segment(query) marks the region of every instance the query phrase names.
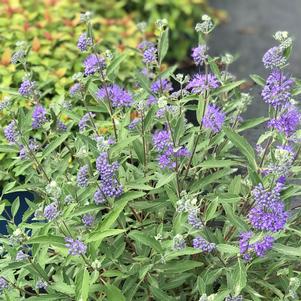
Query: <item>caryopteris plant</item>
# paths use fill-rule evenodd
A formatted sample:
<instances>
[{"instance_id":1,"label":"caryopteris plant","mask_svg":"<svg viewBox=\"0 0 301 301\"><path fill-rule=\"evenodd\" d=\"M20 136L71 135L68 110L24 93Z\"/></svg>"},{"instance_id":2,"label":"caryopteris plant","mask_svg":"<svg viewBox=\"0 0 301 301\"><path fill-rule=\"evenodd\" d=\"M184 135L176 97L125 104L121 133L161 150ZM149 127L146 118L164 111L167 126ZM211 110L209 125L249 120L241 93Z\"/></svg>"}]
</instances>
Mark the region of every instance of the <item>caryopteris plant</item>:
<instances>
[{"instance_id":1,"label":"caryopteris plant","mask_svg":"<svg viewBox=\"0 0 301 301\"><path fill-rule=\"evenodd\" d=\"M3 131L7 141L0 149L6 155L1 164L1 176L4 184L0 208L5 221L7 234L1 235L0 288L3 300L71 300L144 301L295 300L300 300L300 278L301 236L300 211L291 207L291 199L301 194L301 187L297 180L300 175L300 115L296 98L301 92L299 81L285 73L293 41L286 31L275 33L276 45L263 56L263 63L270 73L266 81L258 75L251 76L255 83L262 87L262 100L269 105L269 116L245 121L242 116L253 98L242 91L245 81L238 80L229 72L233 57L228 54L222 57L211 57L208 46L208 37L214 28L211 18L205 15L195 28L200 42L192 51L192 58L199 72L190 77L176 72L176 67L163 68L162 63L169 47L167 20L159 20L156 25L157 42L144 41L137 47L137 55L141 55L141 66L123 82L116 81L116 74L127 53L116 54L95 43L90 14L81 15L87 30L79 37L78 48L86 53L82 73L74 74L74 83L65 99L46 105L24 51L15 55L15 63L25 68L26 75L19 89L20 98L26 99L26 106L11 111L7 98L0 107L12 119ZM11 203L5 200L4 193L30 191L34 196L34 201L26 200L28 207L18 225L15 218L20 206L20 198ZM260 135L255 150L244 137L244 131L262 124L266 124L266 132Z\"/></svg>"}]
</instances>

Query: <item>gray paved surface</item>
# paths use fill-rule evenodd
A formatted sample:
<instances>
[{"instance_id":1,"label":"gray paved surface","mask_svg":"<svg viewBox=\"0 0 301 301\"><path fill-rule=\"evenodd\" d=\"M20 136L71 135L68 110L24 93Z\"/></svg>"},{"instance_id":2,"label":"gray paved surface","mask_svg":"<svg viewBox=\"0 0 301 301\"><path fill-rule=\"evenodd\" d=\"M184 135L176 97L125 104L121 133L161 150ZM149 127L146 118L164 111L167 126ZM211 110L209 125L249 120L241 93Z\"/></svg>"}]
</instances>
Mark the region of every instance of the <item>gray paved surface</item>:
<instances>
[{"instance_id":1,"label":"gray paved surface","mask_svg":"<svg viewBox=\"0 0 301 301\"><path fill-rule=\"evenodd\" d=\"M262 64L261 59L266 50L272 47L275 43L272 35L279 30L288 30L295 39L295 44L289 66L287 72L301 78L301 0L210 0L212 6L227 10L229 15L229 22L217 28L212 35L210 42L210 51L214 54L227 51L234 54L240 54L238 59L233 65L231 71L241 77L247 78L248 74L255 73L265 76L267 73ZM260 98L260 91L257 89L253 89L252 94L257 97L248 112L248 116L255 117L264 115L266 111L266 106ZM252 143L255 143L259 132L263 128L259 128L248 133L248 136Z\"/></svg>"}]
</instances>

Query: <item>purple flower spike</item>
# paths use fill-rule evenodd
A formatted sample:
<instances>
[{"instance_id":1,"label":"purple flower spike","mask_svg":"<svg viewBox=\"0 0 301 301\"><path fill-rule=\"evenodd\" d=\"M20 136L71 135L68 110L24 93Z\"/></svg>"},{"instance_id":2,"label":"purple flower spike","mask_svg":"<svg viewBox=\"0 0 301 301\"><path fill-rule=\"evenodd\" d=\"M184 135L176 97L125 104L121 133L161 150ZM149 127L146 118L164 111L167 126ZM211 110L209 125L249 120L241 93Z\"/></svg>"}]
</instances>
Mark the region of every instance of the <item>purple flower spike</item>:
<instances>
[{"instance_id":1,"label":"purple flower spike","mask_svg":"<svg viewBox=\"0 0 301 301\"><path fill-rule=\"evenodd\" d=\"M212 252L216 247L217 246L213 243L210 243L203 238L204 237L198 236L197 237L193 239L193 247L196 249L201 249L203 252L208 253Z\"/></svg>"},{"instance_id":2,"label":"purple flower spike","mask_svg":"<svg viewBox=\"0 0 301 301\"><path fill-rule=\"evenodd\" d=\"M17 142L18 136L16 125L16 122L17 121L13 120L4 128L4 133L5 137L9 143L14 144Z\"/></svg>"},{"instance_id":3,"label":"purple flower spike","mask_svg":"<svg viewBox=\"0 0 301 301\"><path fill-rule=\"evenodd\" d=\"M202 94L211 89L215 89L219 87L220 84L218 80L215 75L211 74L205 75L207 74L196 74L189 82L185 88L192 91L192 93L202 93Z\"/></svg>"},{"instance_id":4,"label":"purple flower spike","mask_svg":"<svg viewBox=\"0 0 301 301\"><path fill-rule=\"evenodd\" d=\"M264 55L262 59L265 68L270 69L278 68L284 66L286 63L286 59L283 55L283 50L279 47L275 46L267 51Z\"/></svg>"},{"instance_id":5,"label":"purple flower spike","mask_svg":"<svg viewBox=\"0 0 301 301\"><path fill-rule=\"evenodd\" d=\"M91 54L85 59L84 64L85 69L84 74L87 76L92 75L97 72L105 68L105 60L104 58L100 56L95 54Z\"/></svg>"},{"instance_id":6,"label":"purple flower spike","mask_svg":"<svg viewBox=\"0 0 301 301\"><path fill-rule=\"evenodd\" d=\"M36 105L33 111L32 116L32 127L33 129L37 129L43 126L47 121L46 113L47 113L45 108L39 104L37 105Z\"/></svg>"},{"instance_id":7,"label":"purple flower spike","mask_svg":"<svg viewBox=\"0 0 301 301\"><path fill-rule=\"evenodd\" d=\"M69 249L68 252L69 254L74 256L79 255L83 255L86 253L87 247L83 242L77 239L75 241L74 239L70 237L66 237L65 240L66 244L64 245Z\"/></svg>"},{"instance_id":8,"label":"purple flower spike","mask_svg":"<svg viewBox=\"0 0 301 301\"><path fill-rule=\"evenodd\" d=\"M99 89L97 96L100 100L108 100L108 95L109 97L109 101L113 102L112 103L112 106L116 108L119 107L130 107L133 103L133 99L131 94L119 86L115 84L114 85L108 86L109 87Z\"/></svg>"},{"instance_id":9,"label":"purple flower spike","mask_svg":"<svg viewBox=\"0 0 301 301\"><path fill-rule=\"evenodd\" d=\"M225 115L217 106L209 104L206 109L206 111L203 120L203 126L208 129L212 130L213 133L216 133L220 131L225 120Z\"/></svg>"},{"instance_id":10,"label":"purple flower spike","mask_svg":"<svg viewBox=\"0 0 301 301\"><path fill-rule=\"evenodd\" d=\"M88 165L85 165L81 167L78 172L77 177L77 182L78 186L83 188L88 186L88 174L89 170Z\"/></svg>"},{"instance_id":11,"label":"purple flower spike","mask_svg":"<svg viewBox=\"0 0 301 301\"><path fill-rule=\"evenodd\" d=\"M87 50L92 44L92 39L88 37L87 38L87 33L82 33L84 34L81 34L78 40L77 45L77 46L81 52L83 52Z\"/></svg>"},{"instance_id":12,"label":"purple flower spike","mask_svg":"<svg viewBox=\"0 0 301 301\"><path fill-rule=\"evenodd\" d=\"M196 66L202 66L205 61L208 57L208 55L206 55L207 48L206 45L199 45L199 46L192 49L192 53L191 55L194 62Z\"/></svg>"},{"instance_id":13,"label":"purple flower spike","mask_svg":"<svg viewBox=\"0 0 301 301\"><path fill-rule=\"evenodd\" d=\"M272 72L268 77L266 81L266 84L263 89L261 94L263 98L263 99L267 104L271 104L274 107L287 105L291 97L291 92L292 86L294 82L291 78L287 78L280 70L277 69L272 71Z\"/></svg>"}]
</instances>

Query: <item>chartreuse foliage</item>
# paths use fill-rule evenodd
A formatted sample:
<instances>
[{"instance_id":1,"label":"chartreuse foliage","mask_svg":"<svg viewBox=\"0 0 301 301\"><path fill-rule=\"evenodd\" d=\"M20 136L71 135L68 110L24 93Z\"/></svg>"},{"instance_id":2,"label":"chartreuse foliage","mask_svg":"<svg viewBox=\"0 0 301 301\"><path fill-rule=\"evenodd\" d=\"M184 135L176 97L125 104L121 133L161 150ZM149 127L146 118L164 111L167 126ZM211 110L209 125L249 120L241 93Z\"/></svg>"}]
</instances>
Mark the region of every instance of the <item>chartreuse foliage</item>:
<instances>
[{"instance_id":1,"label":"chartreuse foliage","mask_svg":"<svg viewBox=\"0 0 301 301\"><path fill-rule=\"evenodd\" d=\"M169 41L169 30L166 19L156 21L156 43L143 41L136 52L142 59L133 72L129 69L126 82L118 79L118 70L129 59L128 52L108 54L94 32L90 13L80 16L83 22L80 48L85 59L76 59L82 70L73 77L74 84L70 89L69 102L54 103L46 110L44 89L34 76L36 72L28 62L28 55L19 52L16 62L18 68L24 67L26 76L19 88L17 99L26 99L26 105L13 110L1 104L10 121L4 129L6 143L1 145L0 150L8 158L1 163L1 177L5 180L0 206L2 220L6 221L7 235L1 235L0 288L2 300L104 300L108 301L153 300L161 301L178 300L300 300L300 211L291 209L291 199L300 195L301 187L295 180L300 176L299 113L291 97L298 97L300 86L296 80L289 79L282 72L288 60L292 41L286 32L280 32L275 35L278 45L268 51L264 58L265 65L273 66L272 74L266 82L257 75L252 75L253 80L264 87L263 98L270 106L270 116L245 121L241 115L246 109L252 97L242 91L244 80L237 80L229 71L233 56L211 57L206 46L207 39L214 27L212 19L206 15L196 26L200 44L193 49L192 57L201 72L191 78L176 72L176 67L162 68L168 49L174 47ZM24 200L29 206L18 225L15 218L21 205L18 197L11 204L3 198L4 193L30 191L35 197L34 201ZM267 131L260 136L255 150L244 136L245 131L267 121ZM195 116L196 124L187 121L187 116ZM63 114L69 116L67 121L62 119Z\"/></svg>"}]
</instances>

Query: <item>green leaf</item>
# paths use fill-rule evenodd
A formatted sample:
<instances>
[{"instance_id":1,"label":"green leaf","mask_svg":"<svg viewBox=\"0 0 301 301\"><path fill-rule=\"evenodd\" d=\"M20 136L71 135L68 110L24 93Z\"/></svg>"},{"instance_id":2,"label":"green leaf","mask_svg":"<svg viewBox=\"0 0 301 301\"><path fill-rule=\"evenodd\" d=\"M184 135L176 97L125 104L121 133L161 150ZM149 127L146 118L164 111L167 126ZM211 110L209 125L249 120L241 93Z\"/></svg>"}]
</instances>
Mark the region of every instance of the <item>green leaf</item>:
<instances>
[{"instance_id":1,"label":"green leaf","mask_svg":"<svg viewBox=\"0 0 301 301\"><path fill-rule=\"evenodd\" d=\"M253 74L251 75L250 76L250 77L256 84L260 86L264 86L265 84L265 80L261 77L259 75Z\"/></svg>"},{"instance_id":2,"label":"green leaf","mask_svg":"<svg viewBox=\"0 0 301 301\"><path fill-rule=\"evenodd\" d=\"M214 199L216 200L211 201L206 210L205 215L205 220L206 222L212 219L213 218L214 218L218 205L219 205L218 198Z\"/></svg>"},{"instance_id":3,"label":"green leaf","mask_svg":"<svg viewBox=\"0 0 301 301\"><path fill-rule=\"evenodd\" d=\"M58 147L69 137L70 133L64 133L64 134L60 136L48 144L44 151L43 152L42 158L46 158L47 157Z\"/></svg>"},{"instance_id":4,"label":"green leaf","mask_svg":"<svg viewBox=\"0 0 301 301\"><path fill-rule=\"evenodd\" d=\"M76 296L78 301L87 301L89 297L89 283L90 279L89 274L86 268L84 268L84 271L77 274L76 283Z\"/></svg>"},{"instance_id":5,"label":"green leaf","mask_svg":"<svg viewBox=\"0 0 301 301\"><path fill-rule=\"evenodd\" d=\"M105 238L111 236L117 235L126 231L125 229L109 229L107 230L101 230L93 232L90 234L87 240L87 242L96 241L101 241Z\"/></svg>"},{"instance_id":6,"label":"green leaf","mask_svg":"<svg viewBox=\"0 0 301 301\"><path fill-rule=\"evenodd\" d=\"M238 247L226 244L218 244L217 247L217 249L219 252L228 254L235 255L239 253L239 249Z\"/></svg>"},{"instance_id":7,"label":"green leaf","mask_svg":"<svg viewBox=\"0 0 301 301\"><path fill-rule=\"evenodd\" d=\"M188 260L173 260L163 265L159 265L157 269L161 270L166 273L181 273L200 267L204 264L203 263L198 261Z\"/></svg>"},{"instance_id":8,"label":"green leaf","mask_svg":"<svg viewBox=\"0 0 301 301\"><path fill-rule=\"evenodd\" d=\"M158 52L159 64L161 64L163 60L167 53L169 45L168 35L169 31L167 28L166 30L164 30L159 40L158 47Z\"/></svg>"},{"instance_id":9,"label":"green leaf","mask_svg":"<svg viewBox=\"0 0 301 301\"><path fill-rule=\"evenodd\" d=\"M241 125L237 131L240 132L257 126L270 119L267 117L257 117L259 118L255 118L248 120L247 120L241 124Z\"/></svg>"},{"instance_id":10,"label":"green leaf","mask_svg":"<svg viewBox=\"0 0 301 301\"><path fill-rule=\"evenodd\" d=\"M234 284L233 291L235 296L239 294L246 285L247 283L247 275L246 268L244 264L240 258L239 258L237 263L233 271L233 286Z\"/></svg>"},{"instance_id":11,"label":"green leaf","mask_svg":"<svg viewBox=\"0 0 301 301\"><path fill-rule=\"evenodd\" d=\"M159 242L153 237L146 233L138 231L131 231L128 236L134 240L142 244L150 247L157 251L158 253L162 253L163 251L161 246Z\"/></svg>"},{"instance_id":12,"label":"green leaf","mask_svg":"<svg viewBox=\"0 0 301 301\"><path fill-rule=\"evenodd\" d=\"M175 299L167 295L165 292L160 289L156 287L151 286L150 289L152 294L155 299L155 300L160 301L174 301Z\"/></svg>"},{"instance_id":13,"label":"green leaf","mask_svg":"<svg viewBox=\"0 0 301 301\"><path fill-rule=\"evenodd\" d=\"M0 153L14 153L19 152L19 148L15 145L0 145Z\"/></svg>"},{"instance_id":14,"label":"green leaf","mask_svg":"<svg viewBox=\"0 0 301 301\"><path fill-rule=\"evenodd\" d=\"M173 180L176 176L176 174L174 173L170 174L169 176L165 176L163 175L159 180L157 183L156 187L155 187L156 189L161 187L167 184Z\"/></svg>"},{"instance_id":15,"label":"green leaf","mask_svg":"<svg viewBox=\"0 0 301 301\"><path fill-rule=\"evenodd\" d=\"M125 297L124 296L120 290L115 286L111 284L106 284L105 289L108 301L126 301Z\"/></svg>"},{"instance_id":16,"label":"green leaf","mask_svg":"<svg viewBox=\"0 0 301 301\"><path fill-rule=\"evenodd\" d=\"M215 172L208 176L203 178L202 177L197 180L192 184L191 189L190 191L193 192L199 191L201 190L208 185L213 183L217 181L219 179L224 177L229 174L230 174L235 171L231 169L222 169L222 170Z\"/></svg>"},{"instance_id":17,"label":"green leaf","mask_svg":"<svg viewBox=\"0 0 301 301\"><path fill-rule=\"evenodd\" d=\"M226 127L224 127L224 131L227 136L232 143L236 146L247 159L250 165L250 166L253 170L257 170L257 166L255 158L255 154L253 149L251 146L244 137L241 136L236 133L231 129Z\"/></svg>"},{"instance_id":18,"label":"green leaf","mask_svg":"<svg viewBox=\"0 0 301 301\"><path fill-rule=\"evenodd\" d=\"M41 235L43 236L38 236L30 238L29 238L27 242L30 244L35 244L46 243L60 246L65 245L65 242L63 237L56 236L52 235Z\"/></svg>"},{"instance_id":19,"label":"green leaf","mask_svg":"<svg viewBox=\"0 0 301 301\"><path fill-rule=\"evenodd\" d=\"M113 77L112 76L118 71L120 64L124 61L127 56L126 52L118 55L112 60L107 69L107 75L109 79L113 79Z\"/></svg>"},{"instance_id":20,"label":"green leaf","mask_svg":"<svg viewBox=\"0 0 301 301\"><path fill-rule=\"evenodd\" d=\"M227 218L231 224L235 226L238 230L242 231L246 231L248 230L248 226L239 216L235 215L235 214L231 205L230 204L222 203L223 206L225 210Z\"/></svg>"},{"instance_id":21,"label":"green leaf","mask_svg":"<svg viewBox=\"0 0 301 301\"><path fill-rule=\"evenodd\" d=\"M240 163L232 160L217 160L211 159L213 160L207 160L201 163L200 165L203 169L214 168L230 167L231 166L240 165Z\"/></svg>"},{"instance_id":22,"label":"green leaf","mask_svg":"<svg viewBox=\"0 0 301 301\"><path fill-rule=\"evenodd\" d=\"M125 192L115 203L114 206L111 210L104 218L103 222L99 225L97 229L102 231L110 229L111 227L115 222L129 201L139 198L145 195L145 193L136 191Z\"/></svg>"},{"instance_id":23,"label":"green leaf","mask_svg":"<svg viewBox=\"0 0 301 301\"><path fill-rule=\"evenodd\" d=\"M273 245L273 250L281 254L289 256L294 256L301 257L301 247L297 247L297 248L284 245L278 243Z\"/></svg>"},{"instance_id":24,"label":"green leaf","mask_svg":"<svg viewBox=\"0 0 301 301\"><path fill-rule=\"evenodd\" d=\"M238 87L244 83L245 83L245 80L239 80L241 81L232 82L221 87L215 90L211 95L214 96L220 95L220 94L228 92L236 88L237 87Z\"/></svg>"}]
</instances>

